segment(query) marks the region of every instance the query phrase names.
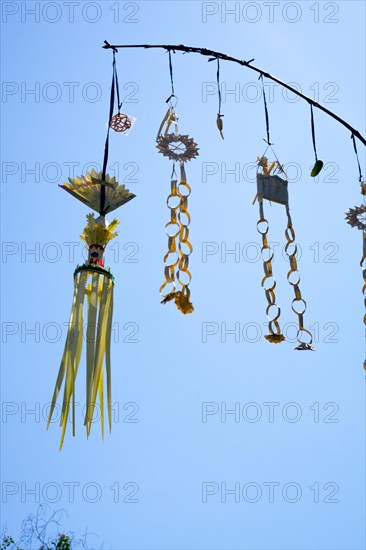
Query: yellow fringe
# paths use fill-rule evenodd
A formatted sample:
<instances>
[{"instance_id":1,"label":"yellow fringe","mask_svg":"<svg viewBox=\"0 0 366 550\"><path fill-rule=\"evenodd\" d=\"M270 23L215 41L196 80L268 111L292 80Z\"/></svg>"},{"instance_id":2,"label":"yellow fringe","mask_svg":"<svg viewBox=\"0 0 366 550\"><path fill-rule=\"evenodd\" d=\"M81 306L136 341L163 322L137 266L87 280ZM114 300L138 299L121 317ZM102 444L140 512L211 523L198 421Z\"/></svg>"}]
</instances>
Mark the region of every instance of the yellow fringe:
<instances>
[{"instance_id":1,"label":"yellow fringe","mask_svg":"<svg viewBox=\"0 0 366 550\"><path fill-rule=\"evenodd\" d=\"M83 311L86 294L88 307L86 334L86 410L84 423L89 437L97 397L99 398L102 435L104 438L104 361L106 366L108 419L110 431L112 422L111 411L112 406L111 387L111 367L110 352L113 306L113 281L108 277L88 271L82 271L75 279L73 300L68 331L63 355L53 395L47 425L48 429L61 388L64 382L63 400L60 424L62 430L60 442L60 451L63 445L71 406L72 424L72 431L75 436L75 382L79 367L83 342ZM87 285L88 277L91 277L91 285Z\"/></svg>"}]
</instances>

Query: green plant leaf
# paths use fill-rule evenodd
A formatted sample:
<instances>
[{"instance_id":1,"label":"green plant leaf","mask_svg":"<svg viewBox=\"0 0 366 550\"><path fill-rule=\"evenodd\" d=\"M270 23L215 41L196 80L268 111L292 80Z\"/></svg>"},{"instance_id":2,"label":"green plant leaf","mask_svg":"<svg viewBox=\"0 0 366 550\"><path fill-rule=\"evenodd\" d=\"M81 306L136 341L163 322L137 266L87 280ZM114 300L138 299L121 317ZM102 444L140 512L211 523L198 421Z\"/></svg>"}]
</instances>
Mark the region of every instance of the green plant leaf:
<instances>
[{"instance_id":1,"label":"green plant leaf","mask_svg":"<svg viewBox=\"0 0 366 550\"><path fill-rule=\"evenodd\" d=\"M311 177L315 177L319 174L323 167L323 163L321 160L317 160L311 172Z\"/></svg>"}]
</instances>

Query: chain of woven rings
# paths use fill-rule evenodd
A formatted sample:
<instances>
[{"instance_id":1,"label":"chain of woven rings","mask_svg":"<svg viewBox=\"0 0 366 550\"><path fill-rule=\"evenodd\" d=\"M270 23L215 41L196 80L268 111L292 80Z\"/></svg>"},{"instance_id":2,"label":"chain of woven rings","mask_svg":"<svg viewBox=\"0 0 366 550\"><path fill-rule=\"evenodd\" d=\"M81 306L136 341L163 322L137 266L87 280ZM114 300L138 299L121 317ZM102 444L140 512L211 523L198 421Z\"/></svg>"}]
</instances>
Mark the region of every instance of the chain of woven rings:
<instances>
[{"instance_id":1,"label":"chain of woven rings","mask_svg":"<svg viewBox=\"0 0 366 550\"><path fill-rule=\"evenodd\" d=\"M160 292L164 299L169 294L176 289L175 280L175 270L179 262L179 256L177 252L177 239L180 230L177 216L180 203L180 196L178 192L177 183L177 179L171 179L171 192L167 199L167 205L170 210L170 221L165 225L166 233L168 237L168 250L164 257L165 268L164 269L165 281L160 288ZM166 289L168 290L164 295L163 291L169 284L173 285L173 290L170 288ZM174 262L172 258L176 258Z\"/></svg>"},{"instance_id":2,"label":"chain of woven rings","mask_svg":"<svg viewBox=\"0 0 366 550\"><path fill-rule=\"evenodd\" d=\"M289 284L293 286L295 297L292 302L292 310L298 317L298 327L297 339L300 344L311 346L312 342L312 335L310 331L304 327L304 323L303 316L306 310L306 302L302 297L299 285L300 281L300 276L297 267L297 245L293 244L295 241L295 232L293 227L288 204L286 204L286 211L288 222L285 232L285 236L287 241L285 249L290 265L290 270L288 271L287 278ZM304 340L306 334L308 341ZM292 247L292 253L291 250L291 245Z\"/></svg>"},{"instance_id":3,"label":"chain of woven rings","mask_svg":"<svg viewBox=\"0 0 366 550\"><path fill-rule=\"evenodd\" d=\"M281 332L280 326L278 321L281 311L277 304L274 290L276 286L276 282L273 275L272 264L274 253L268 243L267 236L269 229L269 224L264 215L263 202L261 199L259 205L260 218L257 224L257 229L262 237L262 250L263 266L265 275L262 280L261 284L264 289L268 305L266 309L266 313L269 320L269 335L265 336L267 340L273 343L279 343L285 339ZM300 278L297 267L297 247L295 243L295 232L293 227L288 204L286 206L288 222L285 232L286 242L285 251L290 264L290 269L287 275L287 279L290 285L293 286L295 297L292 302L292 309L298 318L298 328L297 339L300 345L309 346L312 344L312 335L310 331L304 327L303 315L306 309L306 302L302 299L301 291L299 286ZM365 284L364 288L366 294L366 270L364 270ZM307 341L303 340L306 334L308 336Z\"/></svg>"},{"instance_id":4,"label":"chain of woven rings","mask_svg":"<svg viewBox=\"0 0 366 550\"><path fill-rule=\"evenodd\" d=\"M190 293L189 285L191 281L191 274L188 268L189 264L189 257L192 251L192 246L189 240L189 232L190 216L188 210L188 196L190 195L191 189L186 180L186 176L183 161L180 165L180 182L177 186L177 179L171 179L171 192L167 199L167 205L170 210L170 221L165 225L166 233L168 237L168 250L164 257L165 268L164 269L165 280L159 289L164 299L176 291L176 285L175 280L177 280L181 286L181 291L189 301ZM168 288L165 294L164 291L169 284L173 285L173 288Z\"/></svg>"},{"instance_id":5,"label":"chain of woven rings","mask_svg":"<svg viewBox=\"0 0 366 550\"><path fill-rule=\"evenodd\" d=\"M270 334L264 337L271 342L276 343L280 342L284 340L278 320L280 316L280 309L276 303L276 299L274 290L276 286L276 282L273 275L272 264L274 253L268 243L267 236L269 229L269 225L268 220L264 217L263 201L259 199L259 208L260 218L257 224L257 229L262 237L262 247L261 251L263 260L263 267L265 275L262 280L261 284L264 289L268 305L266 309L266 313L269 320L269 330Z\"/></svg>"},{"instance_id":6,"label":"chain of woven rings","mask_svg":"<svg viewBox=\"0 0 366 550\"><path fill-rule=\"evenodd\" d=\"M186 180L186 176L183 161L180 165L180 170L181 180L178 188L178 192L180 199L178 218L179 224L179 261L177 275L177 279L182 288L181 289L183 295L189 300L190 296L190 291L189 287L192 277L188 268L189 266L189 257L192 252L192 246L189 240L189 227L191 219L188 210L188 198L191 192L191 189Z\"/></svg>"}]
</instances>

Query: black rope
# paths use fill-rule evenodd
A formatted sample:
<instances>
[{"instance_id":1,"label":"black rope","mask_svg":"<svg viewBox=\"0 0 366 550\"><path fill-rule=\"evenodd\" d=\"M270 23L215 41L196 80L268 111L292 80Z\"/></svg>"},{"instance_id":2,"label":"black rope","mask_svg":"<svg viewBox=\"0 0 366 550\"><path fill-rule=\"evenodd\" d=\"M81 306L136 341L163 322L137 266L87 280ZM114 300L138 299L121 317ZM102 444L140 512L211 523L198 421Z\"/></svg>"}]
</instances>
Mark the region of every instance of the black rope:
<instances>
[{"instance_id":1,"label":"black rope","mask_svg":"<svg viewBox=\"0 0 366 550\"><path fill-rule=\"evenodd\" d=\"M262 82L262 91L264 104L265 112L266 130L267 136L267 140L263 140L269 145L273 145L272 144L270 141L269 121L269 118L267 104L264 86L263 75L262 73L259 78Z\"/></svg>"},{"instance_id":2,"label":"black rope","mask_svg":"<svg viewBox=\"0 0 366 550\"><path fill-rule=\"evenodd\" d=\"M315 157L316 162L318 161L317 154L315 136L315 128L313 110L313 106L312 104L310 105L311 109L311 124L312 138Z\"/></svg>"},{"instance_id":3,"label":"black rope","mask_svg":"<svg viewBox=\"0 0 366 550\"><path fill-rule=\"evenodd\" d=\"M359 182L361 183L363 180L363 178L360 163L359 159L356 145L355 138L354 134L352 132L351 138L353 142L353 145L356 156L358 166L359 176Z\"/></svg>"},{"instance_id":4,"label":"black rope","mask_svg":"<svg viewBox=\"0 0 366 550\"><path fill-rule=\"evenodd\" d=\"M217 78L218 96L218 115L220 118L225 115L223 115L221 113L221 97L220 78L220 62L218 57L217 60Z\"/></svg>"},{"instance_id":5,"label":"black rope","mask_svg":"<svg viewBox=\"0 0 366 550\"><path fill-rule=\"evenodd\" d=\"M167 98L166 103L168 103L173 97L177 97L175 95L174 87L173 72L171 56L171 51L169 48L168 52L169 58L169 68L171 84L171 95Z\"/></svg>"},{"instance_id":6,"label":"black rope","mask_svg":"<svg viewBox=\"0 0 366 550\"><path fill-rule=\"evenodd\" d=\"M110 99L110 103L108 125L107 134L105 143L102 176L102 181L105 181L108 160L109 146L109 141L110 125L113 114L115 95L116 73L116 67L115 56L116 50L113 50L113 66L112 79ZM100 193L100 208L99 215L105 215L105 186L102 183Z\"/></svg>"}]
</instances>

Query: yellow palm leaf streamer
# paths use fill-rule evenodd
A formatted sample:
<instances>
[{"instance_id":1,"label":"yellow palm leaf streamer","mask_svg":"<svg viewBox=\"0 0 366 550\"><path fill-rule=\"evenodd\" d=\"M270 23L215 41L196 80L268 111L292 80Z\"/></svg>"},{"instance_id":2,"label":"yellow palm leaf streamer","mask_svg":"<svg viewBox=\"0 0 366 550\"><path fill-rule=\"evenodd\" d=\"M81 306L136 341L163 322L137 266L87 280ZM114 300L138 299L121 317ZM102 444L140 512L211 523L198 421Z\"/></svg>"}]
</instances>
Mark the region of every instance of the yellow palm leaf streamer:
<instances>
[{"instance_id":1,"label":"yellow palm leaf streamer","mask_svg":"<svg viewBox=\"0 0 366 550\"><path fill-rule=\"evenodd\" d=\"M72 178L60 187L100 215L96 218L92 213L87 215L87 223L81 237L88 247L88 260L82 265L77 267L74 273L74 293L66 341L49 412L47 427L49 426L59 395L63 387L62 407L60 420L61 432L60 451L63 445L67 425L71 414L73 435L75 436L75 389L84 340L86 340L86 390L85 394L86 408L84 423L89 437L97 400L99 402L102 436L104 436L104 386L106 382L107 392L108 422L110 431L112 422L111 409L112 405L111 382L111 356L110 352L113 303L114 278L109 268L105 268L104 261L105 248L109 241L118 235L115 230L119 222L115 219L109 224L105 218L106 214L125 204L135 197L124 185L118 184L115 177L111 177L106 172L108 161L110 127L119 133L129 129L133 123L128 116L120 113L121 105L119 94L115 55L113 50L113 71L109 111L109 121L104 151L103 170L99 172L93 170L80 177ZM118 114L113 116L115 93L118 101ZM123 117L124 128L115 122ZM84 307L86 311L86 319L84 319Z\"/></svg>"}]
</instances>

